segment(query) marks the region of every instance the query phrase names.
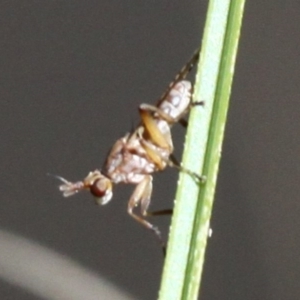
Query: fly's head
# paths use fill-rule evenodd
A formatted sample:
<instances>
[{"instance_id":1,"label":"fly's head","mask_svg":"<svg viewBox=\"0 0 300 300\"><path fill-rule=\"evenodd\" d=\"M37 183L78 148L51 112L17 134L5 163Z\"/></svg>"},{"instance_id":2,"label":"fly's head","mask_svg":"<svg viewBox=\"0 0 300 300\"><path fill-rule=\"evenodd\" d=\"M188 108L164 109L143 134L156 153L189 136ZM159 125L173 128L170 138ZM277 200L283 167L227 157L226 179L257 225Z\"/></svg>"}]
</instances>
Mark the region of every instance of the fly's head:
<instances>
[{"instance_id":1,"label":"fly's head","mask_svg":"<svg viewBox=\"0 0 300 300\"><path fill-rule=\"evenodd\" d=\"M89 173L86 178L81 181L75 182L75 183L67 181L67 180L61 177L55 176L64 183L59 186L59 189L63 194L64 197L68 197L73 195L77 193L82 190L88 190L95 198L96 203L100 205L104 205L110 201L112 197L112 184L111 180L102 174L98 169L94 171Z\"/></svg>"}]
</instances>

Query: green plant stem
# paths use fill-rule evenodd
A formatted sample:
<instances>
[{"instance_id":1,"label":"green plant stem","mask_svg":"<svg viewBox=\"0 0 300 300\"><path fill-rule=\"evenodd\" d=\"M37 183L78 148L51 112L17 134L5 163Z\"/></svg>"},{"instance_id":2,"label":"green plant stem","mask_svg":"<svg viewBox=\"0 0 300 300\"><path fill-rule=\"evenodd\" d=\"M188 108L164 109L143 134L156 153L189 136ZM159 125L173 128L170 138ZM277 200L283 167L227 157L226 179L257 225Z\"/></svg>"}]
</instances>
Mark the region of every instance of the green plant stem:
<instances>
[{"instance_id":1,"label":"green plant stem","mask_svg":"<svg viewBox=\"0 0 300 300\"><path fill-rule=\"evenodd\" d=\"M190 116L183 158L184 167L206 177L206 182L198 183L190 176L184 173L180 174L166 257L161 286L159 300L190 300L197 299L200 285L200 278L203 270L205 250L210 226L210 220L215 191L220 158L225 126L238 43L245 0L210 0L208 10L195 86L194 101L202 100L206 103L203 107L197 106L193 108Z\"/></svg>"}]
</instances>

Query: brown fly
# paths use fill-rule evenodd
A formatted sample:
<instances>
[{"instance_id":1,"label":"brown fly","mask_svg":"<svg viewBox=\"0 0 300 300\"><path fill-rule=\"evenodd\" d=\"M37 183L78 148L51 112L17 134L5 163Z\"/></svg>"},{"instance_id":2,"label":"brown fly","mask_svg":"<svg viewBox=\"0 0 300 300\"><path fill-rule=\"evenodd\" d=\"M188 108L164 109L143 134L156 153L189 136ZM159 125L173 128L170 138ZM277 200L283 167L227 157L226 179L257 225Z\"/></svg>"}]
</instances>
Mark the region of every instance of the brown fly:
<instances>
[{"instance_id":1,"label":"brown fly","mask_svg":"<svg viewBox=\"0 0 300 300\"><path fill-rule=\"evenodd\" d=\"M129 200L127 210L130 215L141 224L155 233L162 245L164 246L159 229L146 220L146 216L151 215L148 211L152 192L152 173L164 170L167 166L174 167L189 174L201 182L202 177L180 166L172 154L174 149L171 134L171 128L173 124L179 122L186 127L186 121L183 119L194 104L203 104L203 102L191 102L192 85L190 81L184 80L199 58L199 50L197 50L186 65L182 68L156 105L142 104L139 107L141 122L139 126L131 132L116 141L109 153L102 169L90 172L83 180L74 183L56 175L63 183L58 187L65 197L71 196L82 190L88 190L94 197L97 204L102 205L108 203L111 199L113 194L112 189L114 184L123 183L136 185L136 186ZM140 208L140 215L133 211L138 205ZM165 211L157 214L167 213L171 211Z\"/></svg>"}]
</instances>

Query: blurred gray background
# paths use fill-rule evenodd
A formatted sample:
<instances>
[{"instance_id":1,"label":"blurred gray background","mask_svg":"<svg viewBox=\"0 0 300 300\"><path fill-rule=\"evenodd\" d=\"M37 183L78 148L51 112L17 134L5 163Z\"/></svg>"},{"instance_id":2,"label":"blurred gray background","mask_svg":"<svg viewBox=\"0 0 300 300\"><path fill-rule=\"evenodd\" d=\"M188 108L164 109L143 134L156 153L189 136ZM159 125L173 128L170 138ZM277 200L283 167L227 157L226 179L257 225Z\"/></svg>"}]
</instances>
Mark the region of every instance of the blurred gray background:
<instances>
[{"instance_id":1,"label":"blurred gray background","mask_svg":"<svg viewBox=\"0 0 300 300\"><path fill-rule=\"evenodd\" d=\"M114 0L49 1L0 1L0 68L1 176L0 221L1 229L33 241L72 260L113 283L136 299L156 300L163 260L161 251L153 236L129 217L126 212L127 201L132 191L132 186L117 186L112 202L103 207L97 207L86 192L65 200L58 191L58 181L45 175L49 172L63 176L70 180L82 179L89 171L101 166L111 145L138 121L137 106L142 102L154 103L200 42L208 1L118 1ZM300 1L258 1L252 0L247 2L232 94L212 223L213 235L209 242L201 295L201 300L228 299L299 299L300 257L300 134L300 67L299 24ZM171 170L155 176L152 210L172 207L177 176L176 171ZM0 281L0 299L14 299L31 300L41 298L27 288L22 288L2 277ZM166 239L170 217L162 217L151 220L160 227ZM174 129L175 144L180 150L185 130L177 125ZM10 258L17 273L24 261L14 261L13 252Z\"/></svg>"}]
</instances>

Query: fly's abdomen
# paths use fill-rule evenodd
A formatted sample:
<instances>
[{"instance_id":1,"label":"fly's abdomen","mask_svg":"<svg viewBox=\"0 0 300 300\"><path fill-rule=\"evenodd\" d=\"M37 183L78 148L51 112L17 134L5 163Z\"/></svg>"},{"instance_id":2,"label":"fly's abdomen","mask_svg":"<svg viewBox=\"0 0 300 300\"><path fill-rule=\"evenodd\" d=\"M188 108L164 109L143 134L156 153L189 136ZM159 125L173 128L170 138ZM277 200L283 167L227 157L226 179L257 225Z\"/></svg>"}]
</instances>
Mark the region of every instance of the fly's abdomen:
<instances>
[{"instance_id":1,"label":"fly's abdomen","mask_svg":"<svg viewBox=\"0 0 300 300\"><path fill-rule=\"evenodd\" d=\"M191 94L192 86L190 81L183 80L178 82L174 85L174 86L170 91L163 102L158 106L161 110L173 119L174 119L174 123L178 121L187 111L190 104L191 98Z\"/></svg>"}]
</instances>

